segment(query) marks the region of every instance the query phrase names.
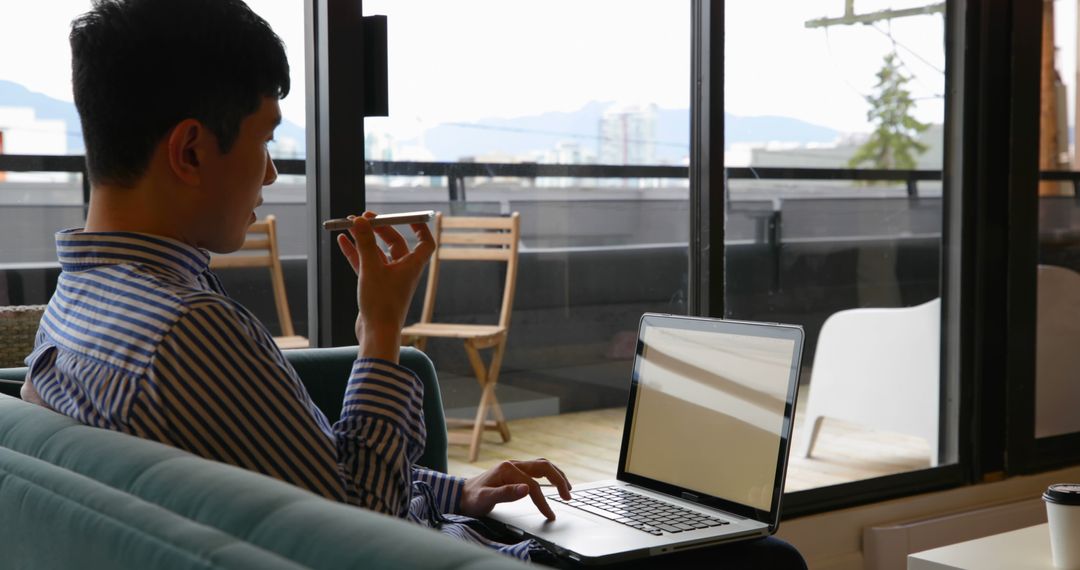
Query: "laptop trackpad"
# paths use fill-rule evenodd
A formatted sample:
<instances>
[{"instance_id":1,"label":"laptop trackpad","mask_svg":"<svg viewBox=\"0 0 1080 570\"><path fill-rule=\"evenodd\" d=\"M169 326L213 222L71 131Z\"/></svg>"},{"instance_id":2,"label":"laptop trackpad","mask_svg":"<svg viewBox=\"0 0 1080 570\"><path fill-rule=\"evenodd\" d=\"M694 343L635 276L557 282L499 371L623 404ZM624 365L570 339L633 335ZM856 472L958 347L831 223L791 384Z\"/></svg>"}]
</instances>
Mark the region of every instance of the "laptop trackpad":
<instances>
[{"instance_id":1,"label":"laptop trackpad","mask_svg":"<svg viewBox=\"0 0 1080 570\"><path fill-rule=\"evenodd\" d=\"M545 540L558 544L567 544L571 538L580 536L584 533L592 534L600 524L587 515L583 516L573 512L569 509L557 509L557 520L549 521L539 513L511 517L502 519L504 523Z\"/></svg>"}]
</instances>

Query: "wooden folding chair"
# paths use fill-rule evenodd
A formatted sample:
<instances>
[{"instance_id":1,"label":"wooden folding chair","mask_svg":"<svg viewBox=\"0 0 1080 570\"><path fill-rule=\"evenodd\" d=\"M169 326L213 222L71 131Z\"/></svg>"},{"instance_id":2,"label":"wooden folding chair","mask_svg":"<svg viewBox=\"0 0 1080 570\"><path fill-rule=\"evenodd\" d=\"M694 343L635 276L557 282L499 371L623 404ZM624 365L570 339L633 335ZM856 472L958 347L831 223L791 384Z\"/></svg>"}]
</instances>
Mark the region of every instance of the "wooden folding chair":
<instances>
[{"instance_id":1,"label":"wooden folding chair","mask_svg":"<svg viewBox=\"0 0 1080 570\"><path fill-rule=\"evenodd\" d=\"M276 309L283 336L275 336L274 340L280 349L305 348L310 344L306 337L296 335L293 327L287 298L276 233L276 216L269 215L263 220L257 221L249 227L246 239L241 249L242 255L212 256L210 267L214 269L265 267L269 268ZM249 252L258 252L257 256Z\"/></svg>"},{"instance_id":2,"label":"wooden folding chair","mask_svg":"<svg viewBox=\"0 0 1080 570\"><path fill-rule=\"evenodd\" d=\"M482 390L475 420L461 420L447 419L448 427L472 427L471 437L450 433L450 443L466 443L470 445L469 462L477 460L483 430L498 430L504 443L510 440L508 425L495 395L495 389L506 345L516 281L520 230L520 215L516 212L509 217L445 217L437 213L434 224L434 234L438 247L430 263L421 321L402 330L403 342L424 349L428 338L436 337L462 339L470 363ZM498 325L442 323L432 321L441 262L458 260L489 261L506 263L506 276ZM485 365L478 351L489 348L494 350L489 364ZM487 420L489 410L494 414L494 420Z\"/></svg>"}]
</instances>

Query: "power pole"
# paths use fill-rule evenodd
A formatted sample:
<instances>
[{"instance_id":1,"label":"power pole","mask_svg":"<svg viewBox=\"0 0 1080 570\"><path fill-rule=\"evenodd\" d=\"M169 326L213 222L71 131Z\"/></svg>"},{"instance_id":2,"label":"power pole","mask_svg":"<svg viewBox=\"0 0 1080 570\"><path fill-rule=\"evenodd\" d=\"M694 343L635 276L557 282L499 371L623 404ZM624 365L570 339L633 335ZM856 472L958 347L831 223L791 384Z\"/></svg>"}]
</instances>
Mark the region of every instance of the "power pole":
<instances>
[{"instance_id":1,"label":"power pole","mask_svg":"<svg viewBox=\"0 0 1080 570\"><path fill-rule=\"evenodd\" d=\"M805 28L827 28L831 26L871 25L877 21L936 14L945 14L947 4L943 2L899 10L889 9L861 14L855 13L855 0L844 0L844 15L839 17L828 17L805 21ZM873 134L867 143L856 151L853 161L864 162L863 150L880 144L880 153L885 154L890 147L888 130L883 119L881 135L877 140ZM892 56L886 56L886 66L879 75L882 82L878 84L883 90L888 88L885 84L885 74L890 67L897 75L894 79L903 77L898 70L894 68ZM926 148L913 138L899 147L910 145L920 153ZM906 98L908 93L901 88L906 79L902 79L893 87ZM897 144L901 140L907 141L906 129L896 132ZM915 137L927 127L915 121L919 128L915 129ZM881 93L879 102L886 102L885 93ZM904 107L905 116L911 100ZM866 97L867 100L876 105L873 99ZM902 153L907 156L907 150ZM894 39L894 52L896 44Z\"/></svg>"},{"instance_id":2,"label":"power pole","mask_svg":"<svg viewBox=\"0 0 1080 570\"><path fill-rule=\"evenodd\" d=\"M1061 81L1054 64L1053 15L1053 0L1044 0L1042 66L1040 136L1040 170L1069 169L1068 143L1059 113L1065 103L1059 95ZM877 21L945 12L945 2L900 10L889 9L865 14L856 14L853 0L844 0L844 15L839 17L828 17L811 20L805 23L805 28L826 28L831 26L860 24L869 25ZM1068 185L1050 182L1041 182L1040 195L1054 195L1067 192ZM1076 161L1080 166L1080 145L1076 145ZM1080 84L1080 60L1078 60L1077 79ZM1080 117L1080 96L1075 104ZM1080 55L1080 36L1078 36L1077 50ZM1078 26L1080 26L1080 10L1078 10Z\"/></svg>"},{"instance_id":3,"label":"power pole","mask_svg":"<svg viewBox=\"0 0 1080 570\"><path fill-rule=\"evenodd\" d=\"M854 0L845 0L844 16L831 18L826 17L805 22L805 28L819 28L840 25L851 25L860 24L869 25L878 21L895 19L906 17L940 13L945 14L945 2L918 7L898 10L889 9L863 14L856 14L854 8Z\"/></svg>"}]
</instances>

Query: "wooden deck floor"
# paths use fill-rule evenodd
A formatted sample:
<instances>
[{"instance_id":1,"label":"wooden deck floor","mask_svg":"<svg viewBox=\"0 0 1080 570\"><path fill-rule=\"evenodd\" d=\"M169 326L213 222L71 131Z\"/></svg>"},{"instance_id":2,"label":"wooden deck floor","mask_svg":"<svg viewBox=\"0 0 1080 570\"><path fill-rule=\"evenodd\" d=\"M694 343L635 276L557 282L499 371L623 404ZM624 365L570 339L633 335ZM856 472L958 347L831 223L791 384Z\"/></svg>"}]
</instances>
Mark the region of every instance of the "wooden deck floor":
<instances>
[{"instance_id":1,"label":"wooden deck floor","mask_svg":"<svg viewBox=\"0 0 1080 570\"><path fill-rule=\"evenodd\" d=\"M527 459L543 457L557 464L567 475L572 483L614 478L616 472L625 411L620 408L573 413L510 421L511 442L502 443L497 432L487 432L477 462L467 463L467 446L451 445L449 470L453 475L470 476L481 472L505 459ZM921 439L905 435L874 432L834 420L825 420L812 458L801 458L796 451L804 433L800 428L802 419L797 414L795 438L786 484L786 491L795 491L925 468L929 467L929 445Z\"/></svg>"}]
</instances>

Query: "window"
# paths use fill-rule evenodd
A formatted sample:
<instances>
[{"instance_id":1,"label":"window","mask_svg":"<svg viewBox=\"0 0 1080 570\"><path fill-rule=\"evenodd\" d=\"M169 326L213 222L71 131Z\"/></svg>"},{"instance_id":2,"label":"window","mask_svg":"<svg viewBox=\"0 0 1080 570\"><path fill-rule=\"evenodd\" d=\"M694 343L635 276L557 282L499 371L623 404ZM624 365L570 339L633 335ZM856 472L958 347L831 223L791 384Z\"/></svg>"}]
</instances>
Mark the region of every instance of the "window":
<instances>
[{"instance_id":1,"label":"window","mask_svg":"<svg viewBox=\"0 0 1080 570\"><path fill-rule=\"evenodd\" d=\"M859 1L848 14L840 2L745 2L725 2L725 163L727 170L724 307L726 317L801 324L807 333L798 416L786 490L792 492L934 467L945 462L940 448L941 338L942 161L945 81L944 5L911 13L903 11L921 3Z\"/></svg>"},{"instance_id":2,"label":"window","mask_svg":"<svg viewBox=\"0 0 1080 570\"><path fill-rule=\"evenodd\" d=\"M487 436L476 465L466 464L466 448L451 446L452 470L475 470L503 458L544 454L579 482L614 476L638 322L643 311L686 314L689 223L688 201L690 4L654 1L402 3L367 0L363 12L388 16L390 117L365 120L366 191L367 207L383 212L433 208L447 215L497 216L518 212L521 217L520 265L507 348L495 393L512 424L513 440L503 446L495 433ZM435 320L476 323L497 322L503 272L477 263L441 269ZM432 340L424 348L437 366L448 416L473 417L480 393L460 342ZM422 281L411 319L418 319L424 286ZM568 443L564 450L552 443L556 437Z\"/></svg>"},{"instance_id":3,"label":"window","mask_svg":"<svg viewBox=\"0 0 1080 570\"><path fill-rule=\"evenodd\" d=\"M81 155L83 151L81 133L72 99L70 83L70 54L67 40L70 20L89 7L85 2L66 2L47 5L4 6L0 11L0 52L6 54L0 61L0 159L11 166L9 172L0 172L0 272L0 305L35 305L47 303L59 271L56 261L54 234L57 230L81 225L83 218L83 183L81 159L57 159L46 165L41 160L20 160L11 155Z\"/></svg>"},{"instance_id":4,"label":"window","mask_svg":"<svg viewBox=\"0 0 1080 570\"><path fill-rule=\"evenodd\" d=\"M84 147L80 124L71 93L69 32L71 21L91 8L88 0L73 0L43 4L0 7L0 52L8 55L0 60L0 154L20 171L0 172L0 268L0 305L33 305L46 303L53 292L59 270L56 259L54 232L83 225L89 189L82 174ZM264 191L265 204L257 211L258 216L276 215L291 314L297 334L306 335L306 236L312 226L306 214L306 193L303 172L305 107L303 2L249 1L250 8L267 20L286 44L293 76L290 96L281 102L284 119L271 146L271 155L282 162L278 169L294 174L281 174L277 183ZM275 332L280 326L268 276L262 268L221 271L227 290L255 312Z\"/></svg>"}]
</instances>

